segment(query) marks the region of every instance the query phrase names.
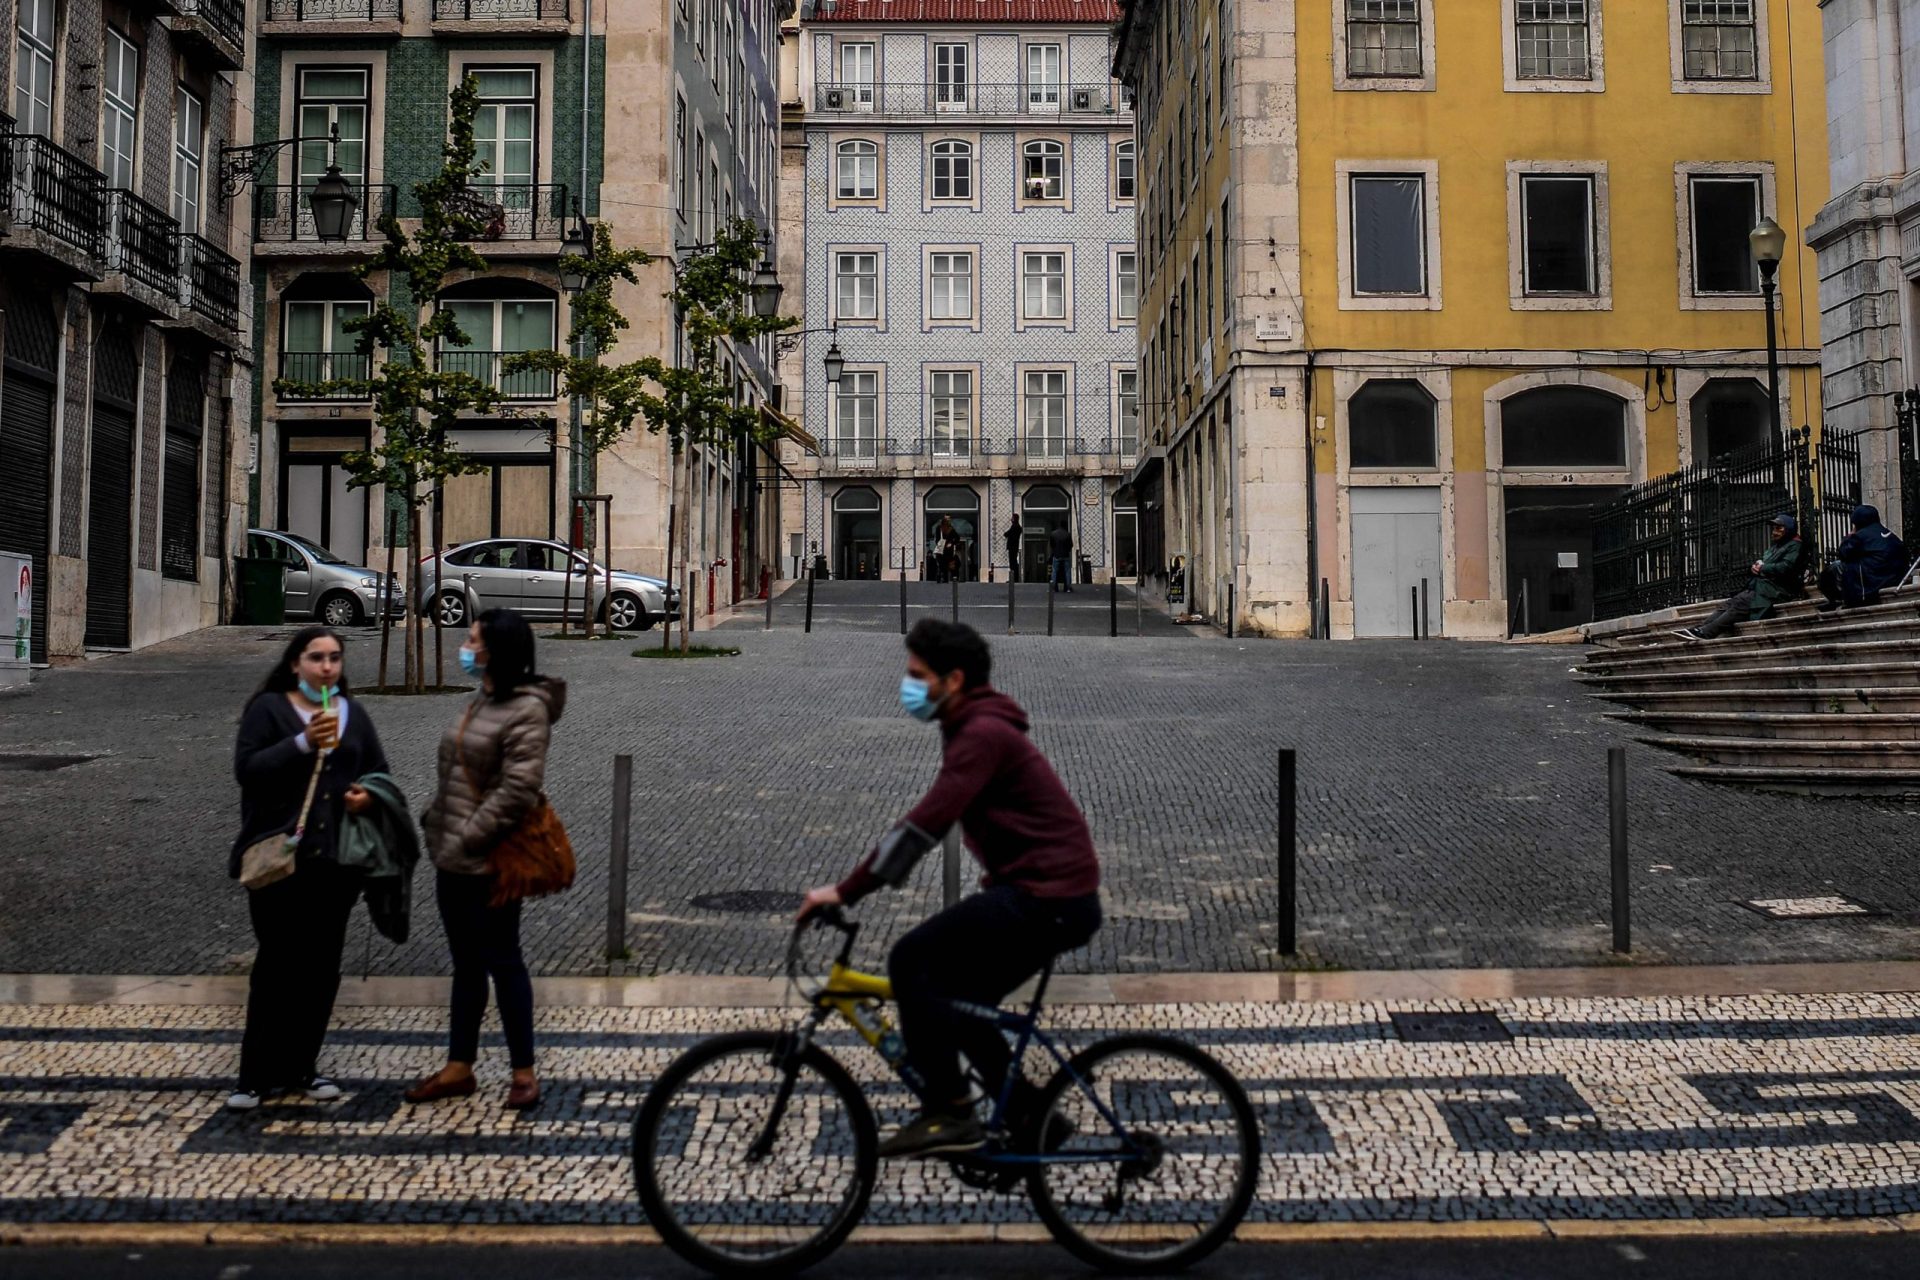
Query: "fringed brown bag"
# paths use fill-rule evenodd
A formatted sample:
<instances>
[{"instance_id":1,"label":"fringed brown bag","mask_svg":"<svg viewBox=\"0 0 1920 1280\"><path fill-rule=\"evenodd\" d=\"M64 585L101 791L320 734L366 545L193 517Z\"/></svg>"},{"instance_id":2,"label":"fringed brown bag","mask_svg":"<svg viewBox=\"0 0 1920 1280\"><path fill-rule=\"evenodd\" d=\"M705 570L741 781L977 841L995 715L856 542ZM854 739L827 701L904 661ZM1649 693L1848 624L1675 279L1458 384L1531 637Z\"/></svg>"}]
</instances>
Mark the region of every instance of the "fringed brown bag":
<instances>
[{"instance_id":1,"label":"fringed brown bag","mask_svg":"<svg viewBox=\"0 0 1920 1280\"><path fill-rule=\"evenodd\" d=\"M490 902L493 908L518 900L550 895L570 888L576 878L577 867L569 836L543 791L518 825L489 853L487 864L494 881ZM467 766L464 753L464 735L475 709L471 705L463 718L456 739L456 761L480 791L479 781Z\"/></svg>"}]
</instances>

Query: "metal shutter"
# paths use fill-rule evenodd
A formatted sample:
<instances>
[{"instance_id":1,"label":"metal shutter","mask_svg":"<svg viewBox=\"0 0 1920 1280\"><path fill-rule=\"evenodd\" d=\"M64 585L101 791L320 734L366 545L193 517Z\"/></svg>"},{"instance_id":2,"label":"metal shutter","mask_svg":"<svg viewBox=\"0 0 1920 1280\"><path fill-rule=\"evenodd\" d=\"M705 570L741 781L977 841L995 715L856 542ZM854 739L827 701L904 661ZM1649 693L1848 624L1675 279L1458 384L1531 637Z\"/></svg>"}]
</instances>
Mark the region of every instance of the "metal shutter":
<instances>
[{"instance_id":1,"label":"metal shutter","mask_svg":"<svg viewBox=\"0 0 1920 1280\"><path fill-rule=\"evenodd\" d=\"M126 648L130 643L134 415L131 410L96 398L90 451L87 600L85 643L90 648Z\"/></svg>"},{"instance_id":2,"label":"metal shutter","mask_svg":"<svg viewBox=\"0 0 1920 1280\"><path fill-rule=\"evenodd\" d=\"M34 575L31 660L38 664L47 661L49 565L48 560L54 396L53 386L9 364L0 397L0 547L32 556Z\"/></svg>"}]
</instances>

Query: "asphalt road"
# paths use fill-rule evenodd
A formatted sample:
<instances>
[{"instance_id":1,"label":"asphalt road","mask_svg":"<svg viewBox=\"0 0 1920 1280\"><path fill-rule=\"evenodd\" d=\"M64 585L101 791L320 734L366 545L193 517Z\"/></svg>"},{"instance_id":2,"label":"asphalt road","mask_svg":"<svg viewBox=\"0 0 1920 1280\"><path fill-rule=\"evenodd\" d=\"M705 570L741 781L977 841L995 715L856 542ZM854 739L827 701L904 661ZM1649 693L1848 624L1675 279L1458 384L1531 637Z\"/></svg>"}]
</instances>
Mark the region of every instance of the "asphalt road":
<instances>
[{"instance_id":1,"label":"asphalt road","mask_svg":"<svg viewBox=\"0 0 1920 1280\"><path fill-rule=\"evenodd\" d=\"M1367 1242L1232 1246L1186 1274L1205 1280L1596 1280L1827 1280L1840 1273L1852 1280L1908 1279L1920 1271L1920 1237L1905 1233L1881 1236L1762 1237L1706 1239ZM247 1249L222 1247L158 1250L25 1248L0 1250L0 1270L13 1280L97 1280L106 1276L151 1280L329 1280L350 1274L357 1280L481 1280L605 1280L609 1277L690 1279L700 1275L662 1248L421 1247ZM1051 1246L850 1246L808 1275L824 1280L910 1276L916 1280L1052 1280L1092 1274Z\"/></svg>"}]
</instances>

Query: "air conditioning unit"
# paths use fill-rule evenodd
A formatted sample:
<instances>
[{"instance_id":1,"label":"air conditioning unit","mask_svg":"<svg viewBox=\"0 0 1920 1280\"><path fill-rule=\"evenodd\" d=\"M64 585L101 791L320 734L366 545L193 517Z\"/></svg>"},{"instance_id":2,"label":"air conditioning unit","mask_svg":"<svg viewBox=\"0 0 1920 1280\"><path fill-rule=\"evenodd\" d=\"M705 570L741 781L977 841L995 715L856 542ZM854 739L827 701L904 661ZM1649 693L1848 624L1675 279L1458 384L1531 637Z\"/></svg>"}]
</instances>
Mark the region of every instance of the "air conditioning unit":
<instances>
[{"instance_id":1,"label":"air conditioning unit","mask_svg":"<svg viewBox=\"0 0 1920 1280\"><path fill-rule=\"evenodd\" d=\"M1072 91L1072 110L1084 112L1092 110L1092 91L1087 89L1077 89Z\"/></svg>"},{"instance_id":2,"label":"air conditioning unit","mask_svg":"<svg viewBox=\"0 0 1920 1280\"><path fill-rule=\"evenodd\" d=\"M825 109L832 110L845 110L847 96L845 90L839 89L827 89L824 94L825 102Z\"/></svg>"}]
</instances>

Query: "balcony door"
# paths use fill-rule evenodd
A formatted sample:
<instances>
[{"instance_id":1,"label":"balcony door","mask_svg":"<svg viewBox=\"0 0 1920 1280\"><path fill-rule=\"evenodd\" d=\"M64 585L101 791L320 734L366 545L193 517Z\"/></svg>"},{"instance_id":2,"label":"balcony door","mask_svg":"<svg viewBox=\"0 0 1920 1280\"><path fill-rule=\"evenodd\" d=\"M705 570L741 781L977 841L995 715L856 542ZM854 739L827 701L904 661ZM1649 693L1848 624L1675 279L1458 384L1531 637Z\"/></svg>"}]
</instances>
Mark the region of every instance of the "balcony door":
<instances>
[{"instance_id":1,"label":"balcony door","mask_svg":"<svg viewBox=\"0 0 1920 1280\"><path fill-rule=\"evenodd\" d=\"M464 299L444 301L442 305L452 312L467 341L463 344L442 343L442 368L464 372L499 388L506 397L521 399L548 399L554 394L554 375L542 369L503 374L500 363L506 355L555 348L555 304L551 299Z\"/></svg>"},{"instance_id":2,"label":"balcony door","mask_svg":"<svg viewBox=\"0 0 1920 1280\"><path fill-rule=\"evenodd\" d=\"M475 67L468 70L479 88L480 102L474 123L477 161L484 171L472 182L475 188L490 189L490 198L510 210L532 210L537 168L536 141L538 74L535 68Z\"/></svg>"},{"instance_id":3,"label":"balcony door","mask_svg":"<svg viewBox=\"0 0 1920 1280\"><path fill-rule=\"evenodd\" d=\"M1061 46L1057 44L1033 44L1027 46L1027 107L1032 112L1056 112L1060 110L1062 81L1061 58Z\"/></svg>"},{"instance_id":4,"label":"balcony door","mask_svg":"<svg viewBox=\"0 0 1920 1280\"><path fill-rule=\"evenodd\" d=\"M333 164L357 191L364 187L367 173L367 139L370 111L369 68L324 66L299 69L297 79L296 134L305 140L298 145L293 199L299 218L299 239L317 239L305 195ZM362 220L379 212L370 210L363 190L349 235L360 235ZM327 140L337 127L340 140L337 146Z\"/></svg>"},{"instance_id":5,"label":"balcony door","mask_svg":"<svg viewBox=\"0 0 1920 1280\"><path fill-rule=\"evenodd\" d=\"M18 0L17 9L14 110L17 132L52 138L53 133L57 26L57 0Z\"/></svg>"},{"instance_id":6,"label":"balcony door","mask_svg":"<svg viewBox=\"0 0 1920 1280\"><path fill-rule=\"evenodd\" d=\"M967 107L970 77L969 46L965 44L949 43L934 45L936 108L945 111L963 111Z\"/></svg>"},{"instance_id":7,"label":"balcony door","mask_svg":"<svg viewBox=\"0 0 1920 1280\"><path fill-rule=\"evenodd\" d=\"M108 27L106 38L102 109L101 164L109 189L132 191L134 185L135 161L138 144L139 48L118 31Z\"/></svg>"}]
</instances>

